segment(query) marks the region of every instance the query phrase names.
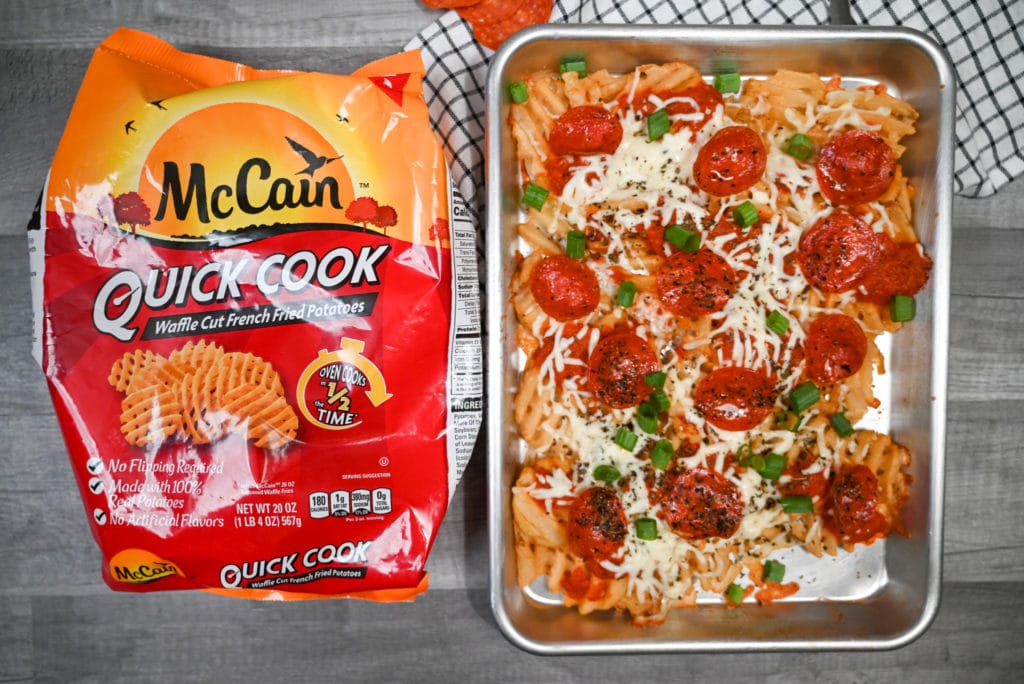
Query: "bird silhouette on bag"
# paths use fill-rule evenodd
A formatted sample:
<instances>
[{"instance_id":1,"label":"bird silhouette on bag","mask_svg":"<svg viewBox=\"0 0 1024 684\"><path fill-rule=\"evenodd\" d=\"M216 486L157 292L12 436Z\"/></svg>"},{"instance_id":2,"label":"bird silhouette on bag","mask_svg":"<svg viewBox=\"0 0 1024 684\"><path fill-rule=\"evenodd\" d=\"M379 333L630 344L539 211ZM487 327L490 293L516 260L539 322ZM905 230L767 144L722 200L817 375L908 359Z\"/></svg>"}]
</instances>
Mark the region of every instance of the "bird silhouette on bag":
<instances>
[{"instance_id":1,"label":"bird silhouette on bag","mask_svg":"<svg viewBox=\"0 0 1024 684\"><path fill-rule=\"evenodd\" d=\"M296 151L304 160L307 164L307 167L297 172L296 175L308 175L313 176L315 172L328 163L342 158L342 156L330 157L319 155L289 137L285 136L292 149Z\"/></svg>"}]
</instances>

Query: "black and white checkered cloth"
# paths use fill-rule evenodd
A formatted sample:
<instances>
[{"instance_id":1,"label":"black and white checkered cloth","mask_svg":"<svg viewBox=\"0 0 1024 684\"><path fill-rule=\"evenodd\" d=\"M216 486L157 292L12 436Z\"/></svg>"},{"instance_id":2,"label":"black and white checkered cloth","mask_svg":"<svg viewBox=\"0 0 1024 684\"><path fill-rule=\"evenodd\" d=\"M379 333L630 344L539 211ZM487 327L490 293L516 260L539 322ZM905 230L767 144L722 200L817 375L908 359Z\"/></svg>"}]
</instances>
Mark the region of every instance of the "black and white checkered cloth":
<instances>
[{"instance_id":1,"label":"black and white checkered cloth","mask_svg":"<svg viewBox=\"0 0 1024 684\"><path fill-rule=\"evenodd\" d=\"M954 193L968 197L986 197L1024 171L1024 89L1018 77L1024 76L1024 0L850 0L850 13L855 23L873 26L898 25L916 28L946 47L957 74ZM462 194L479 215L483 200L484 106L487 68L492 52L474 41L470 27L454 11L447 11L415 37L406 48L421 50L427 69L425 92L434 122L452 160L452 174ZM555 0L551 23L726 24L782 24L815 25L829 23L830 0Z\"/></svg>"}]
</instances>

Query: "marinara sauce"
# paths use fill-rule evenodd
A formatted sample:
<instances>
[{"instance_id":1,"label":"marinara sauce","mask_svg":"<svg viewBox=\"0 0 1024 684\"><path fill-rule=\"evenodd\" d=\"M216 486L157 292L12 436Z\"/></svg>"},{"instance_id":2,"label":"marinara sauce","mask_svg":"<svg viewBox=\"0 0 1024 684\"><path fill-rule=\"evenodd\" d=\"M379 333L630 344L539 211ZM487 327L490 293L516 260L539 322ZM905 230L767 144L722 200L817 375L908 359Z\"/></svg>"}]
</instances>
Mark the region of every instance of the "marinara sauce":
<instances>
[{"instance_id":1,"label":"marinara sauce","mask_svg":"<svg viewBox=\"0 0 1024 684\"><path fill-rule=\"evenodd\" d=\"M807 496L817 500L824 495L829 486L829 481L822 469L806 472L814 463L817 458L813 452L802 450L795 460L787 465L777 486L781 495L786 496Z\"/></svg>"},{"instance_id":2,"label":"marinara sauce","mask_svg":"<svg viewBox=\"0 0 1024 684\"><path fill-rule=\"evenodd\" d=\"M556 388L561 388L567 378L574 378L586 374L586 367L580 363L565 363L554 366L553 373ZM537 365L543 364L546 358L553 353L556 339L554 335L550 335L543 338L533 353L531 358L533 363ZM585 335L572 341L564 352L566 358L584 361L587 357L589 341ZM562 332L562 339L573 339L583 326L579 323L567 323Z\"/></svg>"},{"instance_id":3,"label":"marinara sauce","mask_svg":"<svg viewBox=\"0 0 1024 684\"><path fill-rule=\"evenodd\" d=\"M721 244L721 249L731 255L742 248L737 259L745 267L740 269L741 280L756 269L758 256L757 244L763 231L761 217L753 224L744 228L735 222L732 211L727 211L706 236L708 241L716 241L724 237L729 236Z\"/></svg>"},{"instance_id":4,"label":"marinara sauce","mask_svg":"<svg viewBox=\"0 0 1024 684\"><path fill-rule=\"evenodd\" d=\"M858 299L879 304L886 304L895 294L913 296L923 288L927 282L932 268L932 260L922 251L918 242L895 242L885 233L879 235L880 245L880 254L876 265L865 274L857 293Z\"/></svg>"},{"instance_id":5,"label":"marinara sauce","mask_svg":"<svg viewBox=\"0 0 1024 684\"><path fill-rule=\"evenodd\" d=\"M718 107L724 105L721 93L711 85L702 80L681 90L659 91L655 93L643 92L634 97L631 107L633 111L642 116L649 116L659 108L659 103L665 103L664 108L671 119L670 133L677 133L685 127L695 133L705 126L714 114ZM624 105L627 98L621 97L619 102Z\"/></svg>"},{"instance_id":6,"label":"marinara sauce","mask_svg":"<svg viewBox=\"0 0 1024 684\"><path fill-rule=\"evenodd\" d=\"M711 85L703 81L698 82L674 96L682 99L670 102L665 106L668 114L677 118L673 121L671 131L674 133L684 127L695 133L705 126L718 108L723 105L723 99L721 93Z\"/></svg>"}]
</instances>

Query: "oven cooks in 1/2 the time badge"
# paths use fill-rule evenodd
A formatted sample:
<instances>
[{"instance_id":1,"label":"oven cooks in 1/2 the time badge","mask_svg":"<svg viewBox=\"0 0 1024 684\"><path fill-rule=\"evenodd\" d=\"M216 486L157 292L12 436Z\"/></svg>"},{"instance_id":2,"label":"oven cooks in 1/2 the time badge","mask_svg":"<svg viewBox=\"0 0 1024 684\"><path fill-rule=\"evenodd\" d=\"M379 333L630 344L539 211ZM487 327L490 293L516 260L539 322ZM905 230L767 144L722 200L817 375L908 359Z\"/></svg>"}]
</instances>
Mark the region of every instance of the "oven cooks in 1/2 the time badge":
<instances>
[{"instance_id":1,"label":"oven cooks in 1/2 the time badge","mask_svg":"<svg viewBox=\"0 0 1024 684\"><path fill-rule=\"evenodd\" d=\"M323 429L340 430L354 427L362 423L361 412L370 407L378 407L393 396L387 389L385 379L377 365L363 354L365 346L362 341L343 337L339 350L334 351L320 350L316 359L306 367L299 380L297 391L301 411L307 420Z\"/></svg>"}]
</instances>

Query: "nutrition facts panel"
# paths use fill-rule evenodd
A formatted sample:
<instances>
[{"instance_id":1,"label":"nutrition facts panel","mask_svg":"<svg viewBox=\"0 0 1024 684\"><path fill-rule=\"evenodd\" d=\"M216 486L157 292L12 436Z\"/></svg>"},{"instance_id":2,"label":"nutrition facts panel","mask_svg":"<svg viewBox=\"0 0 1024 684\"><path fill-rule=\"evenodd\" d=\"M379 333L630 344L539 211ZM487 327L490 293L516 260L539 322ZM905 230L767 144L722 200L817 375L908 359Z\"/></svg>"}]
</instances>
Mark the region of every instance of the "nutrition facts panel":
<instances>
[{"instance_id":1,"label":"nutrition facts panel","mask_svg":"<svg viewBox=\"0 0 1024 684\"><path fill-rule=\"evenodd\" d=\"M463 200L453 191L451 227L454 278L453 307L454 324L450 365L450 424L449 445L454 461L449 480L451 491L455 487L472 453L482 419L484 383L481 321L479 304L480 292L475 226L468 208Z\"/></svg>"}]
</instances>

